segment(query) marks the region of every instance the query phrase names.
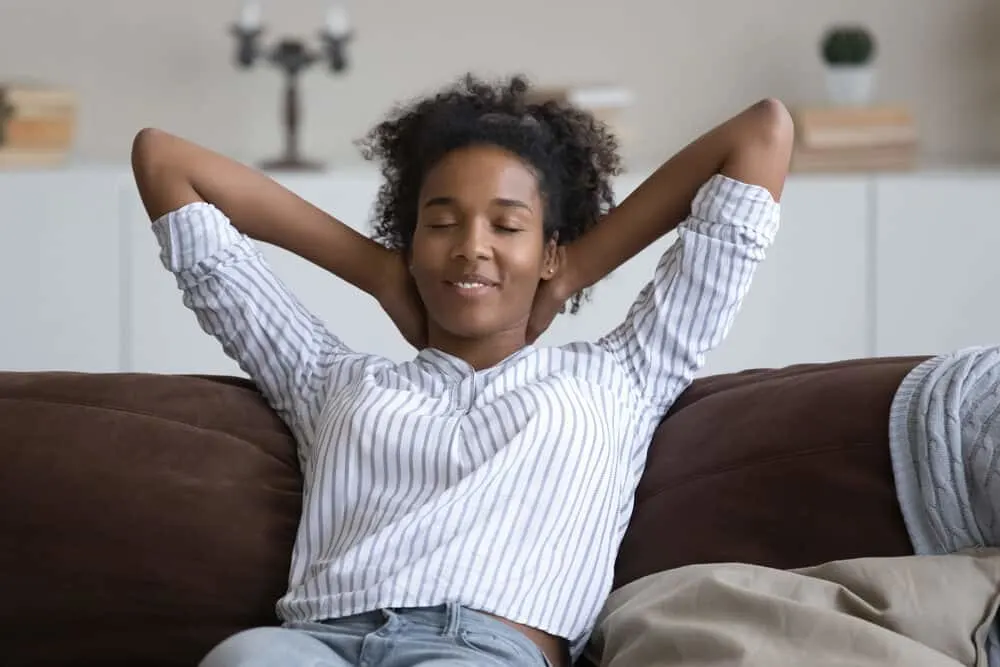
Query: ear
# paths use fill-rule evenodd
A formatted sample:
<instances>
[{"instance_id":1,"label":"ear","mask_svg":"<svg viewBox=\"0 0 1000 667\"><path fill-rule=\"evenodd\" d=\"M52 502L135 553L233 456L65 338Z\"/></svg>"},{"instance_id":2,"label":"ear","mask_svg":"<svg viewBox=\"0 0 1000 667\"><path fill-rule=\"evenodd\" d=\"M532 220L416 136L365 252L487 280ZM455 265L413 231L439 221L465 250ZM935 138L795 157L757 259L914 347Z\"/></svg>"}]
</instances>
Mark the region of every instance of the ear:
<instances>
[{"instance_id":1,"label":"ear","mask_svg":"<svg viewBox=\"0 0 1000 667\"><path fill-rule=\"evenodd\" d=\"M558 232L556 232L551 239L546 242L543 254L543 259L541 269L541 280L549 280L553 278L558 274L564 263L565 257L565 247L558 244Z\"/></svg>"}]
</instances>

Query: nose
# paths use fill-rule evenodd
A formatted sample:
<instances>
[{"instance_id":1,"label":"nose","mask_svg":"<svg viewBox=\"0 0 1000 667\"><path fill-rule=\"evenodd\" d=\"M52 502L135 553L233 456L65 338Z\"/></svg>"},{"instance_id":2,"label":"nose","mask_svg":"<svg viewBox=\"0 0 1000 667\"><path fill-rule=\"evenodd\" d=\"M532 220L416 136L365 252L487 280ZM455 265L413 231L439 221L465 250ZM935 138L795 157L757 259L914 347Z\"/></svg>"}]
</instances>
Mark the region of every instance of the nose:
<instances>
[{"instance_id":1,"label":"nose","mask_svg":"<svg viewBox=\"0 0 1000 667\"><path fill-rule=\"evenodd\" d=\"M458 234L453 247L453 258L469 261L481 260L489 258L490 252L490 242L489 225L477 219L472 219L459 226Z\"/></svg>"}]
</instances>

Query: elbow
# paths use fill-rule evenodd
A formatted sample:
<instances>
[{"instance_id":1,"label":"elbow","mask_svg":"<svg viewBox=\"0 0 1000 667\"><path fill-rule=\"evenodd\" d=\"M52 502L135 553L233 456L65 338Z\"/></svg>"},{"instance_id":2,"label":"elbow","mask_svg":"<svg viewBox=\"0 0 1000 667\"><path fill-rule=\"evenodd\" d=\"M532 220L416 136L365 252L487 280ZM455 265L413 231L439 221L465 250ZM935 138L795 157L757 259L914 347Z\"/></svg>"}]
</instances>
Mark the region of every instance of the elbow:
<instances>
[{"instance_id":1,"label":"elbow","mask_svg":"<svg viewBox=\"0 0 1000 667\"><path fill-rule=\"evenodd\" d=\"M165 133L154 128L143 128L137 133L132 142L130 158L133 172L137 179L150 176L162 166L163 151L162 146L164 142Z\"/></svg>"},{"instance_id":2,"label":"elbow","mask_svg":"<svg viewBox=\"0 0 1000 667\"><path fill-rule=\"evenodd\" d=\"M177 164L176 153L172 145L173 137L165 132L151 128L144 128L137 133L133 140L131 148L131 164L135 185L146 210L153 221L176 206L177 192L188 192L184 186L184 177Z\"/></svg>"},{"instance_id":3,"label":"elbow","mask_svg":"<svg viewBox=\"0 0 1000 667\"><path fill-rule=\"evenodd\" d=\"M791 160L795 132L792 116L782 101L772 98L765 98L747 109L738 122L739 128L735 146L723 167L724 172L746 182L761 185L767 189L775 201L780 201Z\"/></svg>"},{"instance_id":4,"label":"elbow","mask_svg":"<svg viewBox=\"0 0 1000 667\"><path fill-rule=\"evenodd\" d=\"M753 108L755 121L756 141L777 151L790 153L795 133L793 117L784 103L775 98L765 98L755 104Z\"/></svg>"}]
</instances>

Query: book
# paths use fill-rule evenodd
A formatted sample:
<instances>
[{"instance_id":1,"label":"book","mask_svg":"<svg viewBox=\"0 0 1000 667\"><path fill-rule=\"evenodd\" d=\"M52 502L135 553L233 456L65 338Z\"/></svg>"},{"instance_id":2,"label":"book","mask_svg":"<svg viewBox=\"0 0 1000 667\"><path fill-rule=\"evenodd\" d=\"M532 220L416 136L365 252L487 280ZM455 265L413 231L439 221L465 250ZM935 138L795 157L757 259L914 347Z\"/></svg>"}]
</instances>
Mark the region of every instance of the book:
<instances>
[{"instance_id":1,"label":"book","mask_svg":"<svg viewBox=\"0 0 1000 667\"><path fill-rule=\"evenodd\" d=\"M73 117L32 117L16 116L0 120L0 147L23 149L67 149L72 145L75 133L75 123Z\"/></svg>"},{"instance_id":2,"label":"book","mask_svg":"<svg viewBox=\"0 0 1000 667\"><path fill-rule=\"evenodd\" d=\"M915 144L919 138L917 125L909 110L900 106L874 106L870 107L831 107L801 108L793 111L797 144L813 149L825 149L904 145Z\"/></svg>"},{"instance_id":3,"label":"book","mask_svg":"<svg viewBox=\"0 0 1000 667\"><path fill-rule=\"evenodd\" d=\"M7 168L22 166L49 166L63 161L69 153L75 139L77 102L75 93L67 89L40 83L19 81L15 82L0 82L0 167Z\"/></svg>"},{"instance_id":4,"label":"book","mask_svg":"<svg viewBox=\"0 0 1000 667\"><path fill-rule=\"evenodd\" d=\"M61 116L75 116L77 107L77 98L75 93L69 89L32 82L14 81L12 82L0 82L0 111L5 111L7 116L18 117Z\"/></svg>"}]
</instances>

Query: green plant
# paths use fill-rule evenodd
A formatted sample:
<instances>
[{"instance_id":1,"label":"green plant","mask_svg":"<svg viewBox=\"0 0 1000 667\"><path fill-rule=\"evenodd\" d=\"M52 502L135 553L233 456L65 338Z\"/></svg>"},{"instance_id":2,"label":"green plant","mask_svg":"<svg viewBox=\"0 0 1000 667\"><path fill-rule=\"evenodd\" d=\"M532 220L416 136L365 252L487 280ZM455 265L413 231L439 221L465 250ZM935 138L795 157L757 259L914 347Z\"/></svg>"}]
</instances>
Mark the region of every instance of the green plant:
<instances>
[{"instance_id":1,"label":"green plant","mask_svg":"<svg viewBox=\"0 0 1000 667\"><path fill-rule=\"evenodd\" d=\"M861 65L866 64L873 58L875 50L875 41L870 31L861 26L842 25L833 27L827 30L821 41L821 51L823 59L828 65Z\"/></svg>"}]
</instances>

